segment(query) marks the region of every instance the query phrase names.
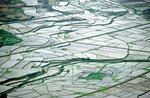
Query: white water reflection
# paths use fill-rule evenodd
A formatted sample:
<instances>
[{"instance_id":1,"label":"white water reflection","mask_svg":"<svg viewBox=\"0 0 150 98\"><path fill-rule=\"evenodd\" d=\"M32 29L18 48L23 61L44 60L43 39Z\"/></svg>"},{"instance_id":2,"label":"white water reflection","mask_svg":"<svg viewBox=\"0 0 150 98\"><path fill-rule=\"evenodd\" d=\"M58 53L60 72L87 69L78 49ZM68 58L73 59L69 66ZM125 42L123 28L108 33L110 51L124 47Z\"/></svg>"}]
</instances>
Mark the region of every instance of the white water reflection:
<instances>
[{"instance_id":1,"label":"white water reflection","mask_svg":"<svg viewBox=\"0 0 150 98\"><path fill-rule=\"evenodd\" d=\"M143 0L149 2L150 2L150 0Z\"/></svg>"},{"instance_id":2,"label":"white water reflection","mask_svg":"<svg viewBox=\"0 0 150 98\"><path fill-rule=\"evenodd\" d=\"M24 2L29 6L33 6L38 4L38 1L36 0L21 0Z\"/></svg>"}]
</instances>

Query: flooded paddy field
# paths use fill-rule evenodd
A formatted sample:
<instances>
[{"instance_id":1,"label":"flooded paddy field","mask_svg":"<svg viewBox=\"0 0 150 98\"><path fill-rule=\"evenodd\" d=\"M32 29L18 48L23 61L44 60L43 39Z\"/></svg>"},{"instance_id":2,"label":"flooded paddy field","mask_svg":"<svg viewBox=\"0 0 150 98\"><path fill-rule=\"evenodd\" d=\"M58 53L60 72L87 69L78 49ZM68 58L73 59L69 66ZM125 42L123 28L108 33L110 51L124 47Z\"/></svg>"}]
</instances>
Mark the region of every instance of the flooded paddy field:
<instances>
[{"instance_id":1,"label":"flooded paddy field","mask_svg":"<svg viewBox=\"0 0 150 98\"><path fill-rule=\"evenodd\" d=\"M14 0L16 1L8 0L6 1L2 0L0 3L1 7L0 12L0 96L3 98L58 98L132 98L150 98L150 72L150 0L21 0Z\"/></svg>"}]
</instances>

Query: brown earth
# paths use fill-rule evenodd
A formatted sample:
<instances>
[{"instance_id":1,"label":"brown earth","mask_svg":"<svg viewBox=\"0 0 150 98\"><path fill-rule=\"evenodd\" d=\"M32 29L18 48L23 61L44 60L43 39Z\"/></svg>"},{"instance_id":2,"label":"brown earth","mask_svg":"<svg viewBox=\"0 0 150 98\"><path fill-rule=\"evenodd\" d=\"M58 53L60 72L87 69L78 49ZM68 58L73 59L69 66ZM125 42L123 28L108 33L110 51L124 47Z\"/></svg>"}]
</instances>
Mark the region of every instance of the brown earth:
<instances>
[{"instance_id":1,"label":"brown earth","mask_svg":"<svg viewBox=\"0 0 150 98\"><path fill-rule=\"evenodd\" d=\"M23 12L22 7L26 6L25 3L24 3L20 0L1 0L0 3L0 24L3 24L5 22L20 21L19 20L29 19L32 17L30 16L26 16Z\"/></svg>"}]
</instances>

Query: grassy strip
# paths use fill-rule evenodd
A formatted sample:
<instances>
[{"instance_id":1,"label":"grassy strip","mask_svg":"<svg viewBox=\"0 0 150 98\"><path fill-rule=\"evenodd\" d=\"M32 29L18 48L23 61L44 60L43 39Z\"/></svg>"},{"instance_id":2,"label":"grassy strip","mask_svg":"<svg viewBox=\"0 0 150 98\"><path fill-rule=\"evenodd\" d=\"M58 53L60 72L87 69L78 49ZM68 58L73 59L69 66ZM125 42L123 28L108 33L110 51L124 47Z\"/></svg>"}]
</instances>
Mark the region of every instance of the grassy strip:
<instances>
[{"instance_id":1,"label":"grassy strip","mask_svg":"<svg viewBox=\"0 0 150 98\"><path fill-rule=\"evenodd\" d=\"M11 45L16 44L22 41L23 40L9 32L2 30L0 30L0 46L7 46Z\"/></svg>"}]
</instances>

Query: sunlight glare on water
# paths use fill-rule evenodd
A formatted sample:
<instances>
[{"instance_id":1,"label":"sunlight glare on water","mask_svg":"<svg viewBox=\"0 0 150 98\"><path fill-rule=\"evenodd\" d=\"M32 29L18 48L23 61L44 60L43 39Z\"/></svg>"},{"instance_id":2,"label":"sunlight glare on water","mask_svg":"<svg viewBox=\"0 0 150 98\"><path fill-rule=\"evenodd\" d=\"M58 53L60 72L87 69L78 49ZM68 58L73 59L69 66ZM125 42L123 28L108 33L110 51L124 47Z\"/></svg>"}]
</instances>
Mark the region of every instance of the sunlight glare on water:
<instances>
[{"instance_id":1,"label":"sunlight glare on water","mask_svg":"<svg viewBox=\"0 0 150 98\"><path fill-rule=\"evenodd\" d=\"M38 3L38 1L36 0L21 0L26 3L26 4L32 6L30 5L34 6L32 5L37 5Z\"/></svg>"}]
</instances>

